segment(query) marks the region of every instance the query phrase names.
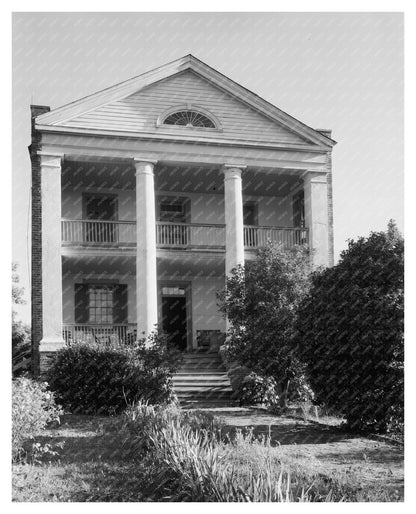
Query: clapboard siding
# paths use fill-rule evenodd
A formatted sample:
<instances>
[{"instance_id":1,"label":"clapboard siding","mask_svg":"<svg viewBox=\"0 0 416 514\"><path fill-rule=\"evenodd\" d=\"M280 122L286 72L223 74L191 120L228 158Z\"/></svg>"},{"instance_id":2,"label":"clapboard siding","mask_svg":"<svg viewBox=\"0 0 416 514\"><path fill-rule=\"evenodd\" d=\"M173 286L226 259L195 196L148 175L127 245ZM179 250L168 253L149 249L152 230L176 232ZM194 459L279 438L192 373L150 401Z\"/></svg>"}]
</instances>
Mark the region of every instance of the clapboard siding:
<instances>
[{"instance_id":1,"label":"clapboard siding","mask_svg":"<svg viewBox=\"0 0 416 514\"><path fill-rule=\"evenodd\" d=\"M222 126L222 132L198 130L191 129L190 134L194 135L230 139L237 139L255 141L266 141L280 143L305 143L305 140L226 93L190 71L186 71L173 76L147 87L136 93L126 98L101 107L72 119L60 123L60 125L81 128L102 129L135 132L139 131L163 133L165 127L155 127L158 116L166 110L175 105L192 104L206 109L218 118ZM185 137L186 131L181 132Z\"/></svg>"}]
</instances>

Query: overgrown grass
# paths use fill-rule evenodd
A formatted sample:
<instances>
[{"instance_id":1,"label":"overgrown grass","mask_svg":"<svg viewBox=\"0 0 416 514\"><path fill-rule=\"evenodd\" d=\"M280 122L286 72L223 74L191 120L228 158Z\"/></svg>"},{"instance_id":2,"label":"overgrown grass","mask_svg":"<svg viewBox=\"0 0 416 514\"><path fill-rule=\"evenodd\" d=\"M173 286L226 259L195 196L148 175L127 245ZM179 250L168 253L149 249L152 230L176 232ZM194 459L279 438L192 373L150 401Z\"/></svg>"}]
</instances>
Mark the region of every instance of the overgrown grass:
<instances>
[{"instance_id":1,"label":"overgrown grass","mask_svg":"<svg viewBox=\"0 0 416 514\"><path fill-rule=\"evenodd\" d=\"M237 431L232 438L220 423L214 421L205 413L194 412L185 414L180 411L162 409L140 405L126 414L130 421L124 426L128 428L127 442L134 443L135 449L148 462L148 479L153 485L153 501L232 502L312 502L335 501L366 501L371 496L386 501L393 499L388 495L368 491L364 493L349 478L341 475L326 476L310 466L300 466L298 461L282 454L279 449L272 446L270 436L255 437L252 431Z\"/></svg>"},{"instance_id":2,"label":"overgrown grass","mask_svg":"<svg viewBox=\"0 0 416 514\"><path fill-rule=\"evenodd\" d=\"M391 489L360 483L361 477L348 466L329 467L302 449L274 446L267 434L256 438L251 430L233 431L209 413L194 411L185 412L173 407L153 407L144 405L131 408L125 415L115 418L80 416L65 416L61 427L46 430L43 437L38 439L42 446L49 443L53 449L57 444L64 443L56 455L41 454L27 464L14 466L13 501L149 502L198 501L226 502L271 501L399 501L403 497ZM368 473L372 472L371 462L363 463L368 466Z\"/></svg>"}]
</instances>

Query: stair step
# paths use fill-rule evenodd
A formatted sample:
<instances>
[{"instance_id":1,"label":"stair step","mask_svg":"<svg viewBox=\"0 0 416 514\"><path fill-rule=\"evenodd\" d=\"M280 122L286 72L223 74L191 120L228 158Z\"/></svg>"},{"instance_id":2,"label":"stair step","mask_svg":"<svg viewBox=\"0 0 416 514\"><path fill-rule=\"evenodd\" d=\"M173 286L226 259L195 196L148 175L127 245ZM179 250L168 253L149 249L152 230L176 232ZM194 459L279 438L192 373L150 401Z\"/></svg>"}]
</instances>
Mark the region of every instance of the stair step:
<instances>
[{"instance_id":1,"label":"stair step","mask_svg":"<svg viewBox=\"0 0 416 514\"><path fill-rule=\"evenodd\" d=\"M218 364L207 364L204 366L200 365L202 364L192 366L189 364L185 365L187 366L181 366L178 371L182 372L187 371L194 371L200 369L204 370L205 369L211 369L221 371L225 371L225 367Z\"/></svg>"},{"instance_id":2,"label":"stair step","mask_svg":"<svg viewBox=\"0 0 416 514\"><path fill-rule=\"evenodd\" d=\"M205 380L224 381L229 381L229 376L225 373L219 373L215 374L209 373L196 373L192 374L185 373L181 374L177 374L173 375L173 380L186 380L190 381Z\"/></svg>"},{"instance_id":3,"label":"stair step","mask_svg":"<svg viewBox=\"0 0 416 514\"><path fill-rule=\"evenodd\" d=\"M211 354L193 353L183 354L183 360L178 371L173 377L173 381L174 389L181 406L185 406L191 408L201 408L206 405L211 408L218 407L229 407L233 405L232 396L233 392L226 369L218 353Z\"/></svg>"},{"instance_id":4,"label":"stair step","mask_svg":"<svg viewBox=\"0 0 416 514\"><path fill-rule=\"evenodd\" d=\"M202 375L215 374L221 374L225 375L227 374L225 370L223 370L216 368L208 369L210 368L207 368L203 369L184 369L178 370L178 374L192 376L200 374Z\"/></svg>"},{"instance_id":5,"label":"stair step","mask_svg":"<svg viewBox=\"0 0 416 514\"><path fill-rule=\"evenodd\" d=\"M190 377L186 375L178 377L173 377L173 384L177 384L180 382L185 382L188 384L193 384L196 382L216 382L214 383L223 382L227 382L228 385L230 382L229 378L226 375L225 377L220 375L214 377L210 375L195 375L194 377Z\"/></svg>"},{"instance_id":6,"label":"stair step","mask_svg":"<svg viewBox=\"0 0 416 514\"><path fill-rule=\"evenodd\" d=\"M177 395L180 394L185 393L189 395L197 394L202 393L200 394L205 394L230 393L234 392L230 386L195 386L187 387L179 386L174 388Z\"/></svg>"}]
</instances>

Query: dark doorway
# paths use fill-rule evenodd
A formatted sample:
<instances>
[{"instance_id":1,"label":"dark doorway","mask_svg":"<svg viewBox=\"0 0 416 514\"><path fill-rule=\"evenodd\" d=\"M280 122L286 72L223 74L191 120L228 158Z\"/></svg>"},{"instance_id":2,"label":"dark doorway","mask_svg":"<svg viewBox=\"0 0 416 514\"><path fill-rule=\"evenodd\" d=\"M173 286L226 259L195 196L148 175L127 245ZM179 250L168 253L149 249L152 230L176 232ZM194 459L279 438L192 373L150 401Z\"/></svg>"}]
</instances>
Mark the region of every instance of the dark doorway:
<instances>
[{"instance_id":1,"label":"dark doorway","mask_svg":"<svg viewBox=\"0 0 416 514\"><path fill-rule=\"evenodd\" d=\"M305 228L305 213L304 196L304 192L305 191L301 190L293 196L293 226L298 227Z\"/></svg>"},{"instance_id":2,"label":"dark doorway","mask_svg":"<svg viewBox=\"0 0 416 514\"><path fill-rule=\"evenodd\" d=\"M186 304L186 297L181 297L167 296L162 298L162 322L163 330L168 336L168 344L170 347L174 347L182 351L185 351L187 347L187 327Z\"/></svg>"},{"instance_id":3,"label":"dark doorway","mask_svg":"<svg viewBox=\"0 0 416 514\"><path fill-rule=\"evenodd\" d=\"M257 229L252 227L256 226L258 223L257 208L257 204L253 202L248 202L243 204L243 223L246 228L244 230L244 245L247 247L257 247Z\"/></svg>"},{"instance_id":4,"label":"dark doorway","mask_svg":"<svg viewBox=\"0 0 416 514\"><path fill-rule=\"evenodd\" d=\"M117 197L113 195L97 195L84 195L84 219L91 220L91 223L87 222L84 226L85 239L87 242L102 243L112 243L117 241L117 228L116 224L111 222L117 220Z\"/></svg>"},{"instance_id":5,"label":"dark doorway","mask_svg":"<svg viewBox=\"0 0 416 514\"><path fill-rule=\"evenodd\" d=\"M254 203L244 203L243 208L243 219L244 225L253 226L257 225L257 205Z\"/></svg>"}]
</instances>

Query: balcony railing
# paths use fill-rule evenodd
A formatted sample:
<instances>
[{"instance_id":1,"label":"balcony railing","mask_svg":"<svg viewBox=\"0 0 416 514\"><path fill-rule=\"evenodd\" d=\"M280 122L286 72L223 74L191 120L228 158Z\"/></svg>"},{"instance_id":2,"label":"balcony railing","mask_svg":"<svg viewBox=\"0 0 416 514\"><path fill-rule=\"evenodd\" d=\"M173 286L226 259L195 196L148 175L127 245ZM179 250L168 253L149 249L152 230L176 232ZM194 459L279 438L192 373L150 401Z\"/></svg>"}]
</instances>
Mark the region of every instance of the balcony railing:
<instances>
[{"instance_id":1,"label":"balcony railing","mask_svg":"<svg viewBox=\"0 0 416 514\"><path fill-rule=\"evenodd\" d=\"M133 221L127 221L87 220L62 220L62 243L82 244L115 245L132 244L136 244L136 223Z\"/></svg>"},{"instance_id":2,"label":"balcony railing","mask_svg":"<svg viewBox=\"0 0 416 514\"><path fill-rule=\"evenodd\" d=\"M203 224L180 224L161 222L157 222L156 227L156 241L158 246L163 247L225 247L225 225Z\"/></svg>"},{"instance_id":3,"label":"balcony railing","mask_svg":"<svg viewBox=\"0 0 416 514\"><path fill-rule=\"evenodd\" d=\"M83 342L94 342L102 344L124 344L133 342L136 338L136 323L130 323L128 324L115 325L95 324L63 324L63 338L66 343Z\"/></svg>"},{"instance_id":4,"label":"balcony railing","mask_svg":"<svg viewBox=\"0 0 416 514\"><path fill-rule=\"evenodd\" d=\"M62 220L62 242L66 245L121 246L134 246L136 242L136 223L132 221L77 220ZM160 222L156 222L156 243L159 248L225 248L225 225L215 224L191 224ZM246 249L256 249L264 246L269 240L290 247L308 242L308 228L290 228L255 226L244 226L244 244Z\"/></svg>"},{"instance_id":5,"label":"balcony railing","mask_svg":"<svg viewBox=\"0 0 416 514\"><path fill-rule=\"evenodd\" d=\"M246 249L256 249L265 246L269 240L274 243L279 243L286 247L292 247L296 245L307 244L308 242L308 229L304 228L284 228L270 227L248 226L244 226L244 244Z\"/></svg>"}]
</instances>

